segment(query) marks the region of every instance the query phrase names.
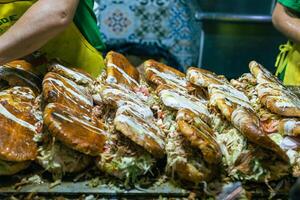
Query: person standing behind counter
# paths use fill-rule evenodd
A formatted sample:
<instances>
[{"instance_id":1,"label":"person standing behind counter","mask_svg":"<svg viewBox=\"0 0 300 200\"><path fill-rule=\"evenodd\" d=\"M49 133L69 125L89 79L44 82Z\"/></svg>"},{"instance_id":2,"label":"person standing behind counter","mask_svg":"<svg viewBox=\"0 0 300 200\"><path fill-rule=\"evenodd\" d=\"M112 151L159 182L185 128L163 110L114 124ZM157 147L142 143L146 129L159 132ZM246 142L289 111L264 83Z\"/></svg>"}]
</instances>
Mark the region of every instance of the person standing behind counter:
<instances>
[{"instance_id":1,"label":"person standing behind counter","mask_svg":"<svg viewBox=\"0 0 300 200\"><path fill-rule=\"evenodd\" d=\"M94 77L100 74L104 66L104 62L100 52L104 49L104 45L101 40L100 33L98 29L95 15L93 11L94 0L0 0L0 65L30 54L37 50L44 54L49 60L58 58L69 66L80 68L89 73Z\"/></svg>"},{"instance_id":2,"label":"person standing behind counter","mask_svg":"<svg viewBox=\"0 0 300 200\"><path fill-rule=\"evenodd\" d=\"M275 66L277 67L276 75L282 80L285 85L294 86L300 86L300 0L278 0L273 13L272 19L274 26L290 40L285 44L280 46L280 53L277 58Z\"/></svg>"}]
</instances>

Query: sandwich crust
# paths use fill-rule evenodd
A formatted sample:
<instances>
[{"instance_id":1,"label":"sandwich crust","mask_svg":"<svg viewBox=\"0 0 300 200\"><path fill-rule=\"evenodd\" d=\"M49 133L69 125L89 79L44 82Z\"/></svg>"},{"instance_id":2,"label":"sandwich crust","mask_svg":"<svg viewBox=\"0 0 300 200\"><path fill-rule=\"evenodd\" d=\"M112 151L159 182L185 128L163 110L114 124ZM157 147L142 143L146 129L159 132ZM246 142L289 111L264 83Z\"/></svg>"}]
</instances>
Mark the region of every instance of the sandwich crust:
<instances>
[{"instance_id":1,"label":"sandwich crust","mask_svg":"<svg viewBox=\"0 0 300 200\"><path fill-rule=\"evenodd\" d=\"M24 87L16 87L0 92L0 126L1 130L0 135L0 159L6 161L11 161L20 162L32 160L36 159L37 153L37 146L33 139L34 135L37 134L38 127L34 126L40 121L37 117L34 112L34 102L35 96L32 90L28 88Z\"/></svg>"},{"instance_id":2,"label":"sandwich crust","mask_svg":"<svg viewBox=\"0 0 300 200\"><path fill-rule=\"evenodd\" d=\"M18 86L27 87L31 88L36 95L41 92L42 80L34 73L30 70L32 66L28 63L21 61L14 61L14 62L6 64L7 65L0 66L0 81L6 81L9 86L11 87Z\"/></svg>"},{"instance_id":3,"label":"sandwich crust","mask_svg":"<svg viewBox=\"0 0 300 200\"><path fill-rule=\"evenodd\" d=\"M44 78L43 83L43 92L44 100L48 103L57 103L62 104L68 107L83 113L90 113L92 109L93 105L93 101L92 96L86 89L78 85L74 82L56 73L50 72L49 71Z\"/></svg>"},{"instance_id":4,"label":"sandwich crust","mask_svg":"<svg viewBox=\"0 0 300 200\"><path fill-rule=\"evenodd\" d=\"M270 83L264 82L266 83L261 83L256 86L256 89L258 93L258 97L260 98L261 103L265 106L272 112L282 116L291 117L300 117L300 101L298 97L283 86L279 86L278 84L274 83Z\"/></svg>"},{"instance_id":5,"label":"sandwich crust","mask_svg":"<svg viewBox=\"0 0 300 200\"><path fill-rule=\"evenodd\" d=\"M155 157L160 158L164 157L165 153L165 143L164 141L165 137L159 128L152 119L145 119L138 113L134 110L130 109L123 109L121 106L117 112L116 116L114 120L114 124L116 129L132 140L132 141L141 146Z\"/></svg>"},{"instance_id":6,"label":"sandwich crust","mask_svg":"<svg viewBox=\"0 0 300 200\"><path fill-rule=\"evenodd\" d=\"M285 119L280 120L278 127L278 132L283 135L294 136L300 136L300 121L299 119L287 118Z\"/></svg>"},{"instance_id":7,"label":"sandwich crust","mask_svg":"<svg viewBox=\"0 0 300 200\"><path fill-rule=\"evenodd\" d=\"M300 99L292 91L287 88L273 75L266 69L255 61L251 61L249 65L250 70L252 74L256 77L258 85L256 87L257 93L258 91L258 96L262 104L267 107L270 111L279 115L290 117L300 117Z\"/></svg>"},{"instance_id":8,"label":"sandwich crust","mask_svg":"<svg viewBox=\"0 0 300 200\"><path fill-rule=\"evenodd\" d=\"M75 82L76 84L86 86L93 84L94 79L88 74L86 72L80 71L82 70L72 68L72 69L66 67L60 64L55 62L47 66L49 72L57 73L58 74L66 78Z\"/></svg>"},{"instance_id":9,"label":"sandwich crust","mask_svg":"<svg viewBox=\"0 0 300 200\"><path fill-rule=\"evenodd\" d=\"M179 90L175 87L170 85L159 85L161 86L157 87L156 92L163 103L166 107L174 109L174 110L187 109L195 113L204 121L209 124L210 122L210 114L207 108L207 101L188 94Z\"/></svg>"},{"instance_id":10,"label":"sandwich crust","mask_svg":"<svg viewBox=\"0 0 300 200\"><path fill-rule=\"evenodd\" d=\"M106 55L106 56L105 60L107 69L107 80L105 80L109 83L120 84L127 86L131 89L137 88L139 85L139 73L137 69L128 61L126 57L121 54L111 51Z\"/></svg>"},{"instance_id":11,"label":"sandwich crust","mask_svg":"<svg viewBox=\"0 0 300 200\"><path fill-rule=\"evenodd\" d=\"M223 76L219 76L216 74L210 71L204 69L192 67L190 67L187 71L187 79L193 84L198 86L207 88L210 84L227 84L228 82L228 80Z\"/></svg>"},{"instance_id":12,"label":"sandwich crust","mask_svg":"<svg viewBox=\"0 0 300 200\"><path fill-rule=\"evenodd\" d=\"M21 171L29 167L30 163L30 161L20 162L9 162L0 160L0 176L7 176L16 174Z\"/></svg>"},{"instance_id":13,"label":"sandwich crust","mask_svg":"<svg viewBox=\"0 0 300 200\"><path fill-rule=\"evenodd\" d=\"M270 138L262 129L259 125L259 120L256 115L252 112L241 107L239 107L239 108L235 110L233 114L232 113L231 121L235 127L243 133L248 140L262 147L270 150L274 152L281 158L285 161L289 161L289 159L284 151L272 140Z\"/></svg>"},{"instance_id":14,"label":"sandwich crust","mask_svg":"<svg viewBox=\"0 0 300 200\"><path fill-rule=\"evenodd\" d=\"M215 85L213 84L209 86L210 101L211 105L216 106L225 117L229 121L250 141L264 148L271 150L277 154L281 158L285 161L289 160L285 152L274 142L267 135L260 126L260 122L258 118L255 114L248 98L243 92L239 91L233 87L229 85Z\"/></svg>"},{"instance_id":15,"label":"sandwich crust","mask_svg":"<svg viewBox=\"0 0 300 200\"><path fill-rule=\"evenodd\" d=\"M53 103L46 106L44 113L44 123L51 135L56 138L64 144L70 148L91 156L99 156L103 152L103 148L106 140L107 135L104 129L104 125L92 118L88 118L81 113L71 109L61 104Z\"/></svg>"},{"instance_id":16,"label":"sandwich crust","mask_svg":"<svg viewBox=\"0 0 300 200\"><path fill-rule=\"evenodd\" d=\"M202 152L204 160L210 164L217 164L221 162L222 156L222 154L219 146L214 137L214 133L212 129L194 113L186 109L183 109L177 112L177 121L179 132L183 134L187 140L191 142L191 145L198 149Z\"/></svg>"},{"instance_id":17,"label":"sandwich crust","mask_svg":"<svg viewBox=\"0 0 300 200\"><path fill-rule=\"evenodd\" d=\"M188 89L188 83L185 77L185 74L173 68L162 63L160 63L154 60L148 60L143 63L143 68L144 66L146 80L152 83L156 86L158 86L164 84L174 85L181 88L181 89L186 90Z\"/></svg>"}]
</instances>

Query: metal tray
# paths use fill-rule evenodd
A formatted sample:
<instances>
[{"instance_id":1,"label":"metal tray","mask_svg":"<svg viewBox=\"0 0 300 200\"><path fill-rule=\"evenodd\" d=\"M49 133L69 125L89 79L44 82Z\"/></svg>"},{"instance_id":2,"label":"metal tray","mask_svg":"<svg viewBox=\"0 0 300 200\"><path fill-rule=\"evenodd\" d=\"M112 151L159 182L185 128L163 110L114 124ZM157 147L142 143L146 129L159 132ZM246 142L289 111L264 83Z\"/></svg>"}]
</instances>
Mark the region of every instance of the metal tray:
<instances>
[{"instance_id":1,"label":"metal tray","mask_svg":"<svg viewBox=\"0 0 300 200\"><path fill-rule=\"evenodd\" d=\"M79 182L65 181L54 186L52 182L38 183L29 183L19 187L20 177L13 177L0 178L0 199L10 199L11 196L17 197L17 199L22 199L27 196L37 196L38 198L43 197L46 199L54 199L57 197L66 197L72 199L78 199L83 196L92 196L92 199L104 198L113 199L125 198L128 199L155 199L163 197L170 198L179 198L179 199L191 197L196 198L209 197L209 191L205 191L203 183L199 187L195 187L191 189L184 189L174 182L166 181L160 184L154 183L149 187L141 188L136 187L131 189L127 189L107 184L93 184L92 180L97 178L97 177L90 180L80 181ZM228 184L218 184L219 192L212 196L216 197L216 199L239 199L240 196L247 195L247 197L252 198L266 199L270 197L270 194L266 185L251 184L247 185L243 185L239 182L235 182ZM285 182L280 186L285 189L276 191L276 198L281 198L286 199L288 196L288 192L295 180L291 179Z\"/></svg>"}]
</instances>

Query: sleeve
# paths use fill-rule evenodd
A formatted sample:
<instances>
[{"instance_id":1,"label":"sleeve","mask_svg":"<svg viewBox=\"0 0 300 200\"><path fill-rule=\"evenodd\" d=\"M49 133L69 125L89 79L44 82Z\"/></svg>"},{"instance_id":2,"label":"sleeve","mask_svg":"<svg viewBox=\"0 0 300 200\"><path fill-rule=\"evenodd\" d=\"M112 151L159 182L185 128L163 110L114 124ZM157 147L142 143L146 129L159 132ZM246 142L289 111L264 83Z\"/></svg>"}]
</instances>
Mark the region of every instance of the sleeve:
<instances>
[{"instance_id":1,"label":"sleeve","mask_svg":"<svg viewBox=\"0 0 300 200\"><path fill-rule=\"evenodd\" d=\"M298 0L280 0L276 1L278 2L284 6L293 10L297 12L300 12L300 1Z\"/></svg>"}]
</instances>

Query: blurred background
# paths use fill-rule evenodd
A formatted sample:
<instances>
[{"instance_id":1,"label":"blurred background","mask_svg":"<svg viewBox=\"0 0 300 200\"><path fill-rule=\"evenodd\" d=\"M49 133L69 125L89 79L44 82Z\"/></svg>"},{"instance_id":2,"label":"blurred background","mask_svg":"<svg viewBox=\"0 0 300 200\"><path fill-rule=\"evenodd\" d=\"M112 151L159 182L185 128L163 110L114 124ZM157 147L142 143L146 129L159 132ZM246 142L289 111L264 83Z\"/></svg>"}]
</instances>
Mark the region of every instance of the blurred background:
<instances>
[{"instance_id":1,"label":"blurred background","mask_svg":"<svg viewBox=\"0 0 300 200\"><path fill-rule=\"evenodd\" d=\"M274 72L274 65L276 57L278 53L278 46L287 40L273 28L271 21L271 14L276 0L96 0L95 9L103 39L104 39L107 45L107 50L116 50L129 56L132 61L135 65L139 65L142 61L148 58L154 58L164 62L184 72L190 66L196 66L214 71L217 73L226 75L229 79L239 76L243 73L248 71L248 63L252 60L256 60Z\"/></svg>"}]
</instances>

